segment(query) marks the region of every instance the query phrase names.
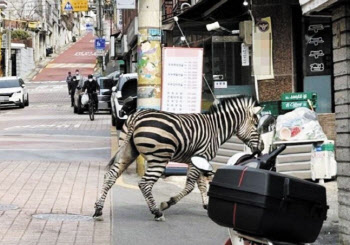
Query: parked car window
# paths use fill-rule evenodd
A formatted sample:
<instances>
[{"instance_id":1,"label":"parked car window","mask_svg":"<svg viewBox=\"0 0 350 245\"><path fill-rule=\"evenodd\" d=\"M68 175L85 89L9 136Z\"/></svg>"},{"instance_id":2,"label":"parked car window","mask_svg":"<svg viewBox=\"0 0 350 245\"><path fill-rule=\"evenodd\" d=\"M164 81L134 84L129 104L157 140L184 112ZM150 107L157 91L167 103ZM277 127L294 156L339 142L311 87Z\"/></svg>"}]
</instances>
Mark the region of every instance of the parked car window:
<instances>
[{"instance_id":1,"label":"parked car window","mask_svg":"<svg viewBox=\"0 0 350 245\"><path fill-rule=\"evenodd\" d=\"M19 87L20 85L19 80L3 80L1 81L0 82L0 88L8 88Z\"/></svg>"},{"instance_id":2,"label":"parked car window","mask_svg":"<svg viewBox=\"0 0 350 245\"><path fill-rule=\"evenodd\" d=\"M133 78L135 79L130 79L125 83L124 84L121 90L122 94L122 98L123 100L129 97L130 96L135 96L137 93L137 79Z\"/></svg>"},{"instance_id":3,"label":"parked car window","mask_svg":"<svg viewBox=\"0 0 350 245\"><path fill-rule=\"evenodd\" d=\"M101 80L100 84L100 88L103 89L107 89L111 90L114 85L114 83L112 79L105 79Z\"/></svg>"}]
</instances>

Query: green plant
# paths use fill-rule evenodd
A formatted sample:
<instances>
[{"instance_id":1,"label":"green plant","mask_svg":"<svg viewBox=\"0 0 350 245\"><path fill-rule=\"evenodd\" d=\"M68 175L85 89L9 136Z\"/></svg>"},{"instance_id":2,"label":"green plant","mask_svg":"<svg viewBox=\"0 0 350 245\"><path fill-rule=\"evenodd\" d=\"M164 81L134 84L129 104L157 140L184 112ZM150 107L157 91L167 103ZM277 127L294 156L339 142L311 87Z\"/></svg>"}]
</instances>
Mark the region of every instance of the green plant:
<instances>
[{"instance_id":1,"label":"green plant","mask_svg":"<svg viewBox=\"0 0 350 245\"><path fill-rule=\"evenodd\" d=\"M11 33L12 37L12 40L16 39L19 40L26 40L30 38L32 36L29 33L24 30L18 29L17 30L13 30Z\"/></svg>"}]
</instances>

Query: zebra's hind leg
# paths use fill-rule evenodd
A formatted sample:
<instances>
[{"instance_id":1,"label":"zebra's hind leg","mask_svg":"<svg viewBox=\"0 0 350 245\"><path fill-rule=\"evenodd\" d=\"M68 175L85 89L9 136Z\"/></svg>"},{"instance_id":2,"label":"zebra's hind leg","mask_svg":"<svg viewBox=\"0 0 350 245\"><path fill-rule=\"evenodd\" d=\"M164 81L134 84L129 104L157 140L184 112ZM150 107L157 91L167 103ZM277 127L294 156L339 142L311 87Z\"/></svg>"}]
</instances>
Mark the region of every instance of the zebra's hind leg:
<instances>
[{"instance_id":1,"label":"zebra's hind leg","mask_svg":"<svg viewBox=\"0 0 350 245\"><path fill-rule=\"evenodd\" d=\"M207 209L208 207L208 194L207 196L208 181L207 177L203 175L203 173L202 172L197 180L198 189L200 190L203 206L204 209Z\"/></svg>"},{"instance_id":2,"label":"zebra's hind leg","mask_svg":"<svg viewBox=\"0 0 350 245\"><path fill-rule=\"evenodd\" d=\"M170 208L170 206L174 205L178 202L184 197L194 190L195 184L200 175L200 171L198 169L191 165L189 165L189 170L188 168L186 183L185 187L179 194L175 196L170 198L169 201L161 203L160 208L163 211L169 208Z\"/></svg>"},{"instance_id":3,"label":"zebra's hind leg","mask_svg":"<svg viewBox=\"0 0 350 245\"><path fill-rule=\"evenodd\" d=\"M154 219L157 221L164 221L165 219L162 212L160 210L157 206L154 198L152 193L152 189L154 185L158 180L164 171L167 161L163 162L156 162L148 161L148 166L144 176L142 178L139 183L139 187L142 193L151 212L155 217Z\"/></svg>"},{"instance_id":4,"label":"zebra's hind leg","mask_svg":"<svg viewBox=\"0 0 350 245\"><path fill-rule=\"evenodd\" d=\"M100 196L99 197L95 204L95 212L93 216L96 220L102 220L102 211L107 194L111 187L113 186L117 179L128 166L136 159L139 154L134 145L132 141L128 143L121 146L116 154L111 160L109 165L110 167L109 171L104 175L104 181Z\"/></svg>"}]
</instances>

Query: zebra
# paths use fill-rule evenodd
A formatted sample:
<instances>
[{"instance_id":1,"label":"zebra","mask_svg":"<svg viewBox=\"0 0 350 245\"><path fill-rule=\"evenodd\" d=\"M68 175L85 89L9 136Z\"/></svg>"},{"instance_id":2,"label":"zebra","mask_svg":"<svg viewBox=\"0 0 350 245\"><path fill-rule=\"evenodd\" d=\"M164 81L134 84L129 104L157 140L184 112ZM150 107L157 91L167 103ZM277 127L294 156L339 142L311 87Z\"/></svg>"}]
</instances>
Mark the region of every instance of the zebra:
<instances>
[{"instance_id":1,"label":"zebra","mask_svg":"<svg viewBox=\"0 0 350 245\"><path fill-rule=\"evenodd\" d=\"M217 105L212 107L208 113L178 114L148 109L140 110L129 116L123 127L120 137L121 143L117 152L108 165L109 169L104 176L104 181L100 195L95 204L95 212L93 216L96 220L102 219L102 211L107 193L117 179L138 156L142 155L147 162L147 168L138 185L155 220L164 220L163 211L173 205L193 190L196 181L201 192L204 208L206 204L206 182L202 173L191 164L191 156L201 156L209 161L214 158L220 145L231 138L234 134L254 151L259 151L261 147L259 135L257 131L258 115L262 108L250 97L244 96L225 98ZM178 195L165 202L158 208L152 194L153 185L161 176L166 166L169 161L187 163L189 167L185 189Z\"/></svg>"}]
</instances>

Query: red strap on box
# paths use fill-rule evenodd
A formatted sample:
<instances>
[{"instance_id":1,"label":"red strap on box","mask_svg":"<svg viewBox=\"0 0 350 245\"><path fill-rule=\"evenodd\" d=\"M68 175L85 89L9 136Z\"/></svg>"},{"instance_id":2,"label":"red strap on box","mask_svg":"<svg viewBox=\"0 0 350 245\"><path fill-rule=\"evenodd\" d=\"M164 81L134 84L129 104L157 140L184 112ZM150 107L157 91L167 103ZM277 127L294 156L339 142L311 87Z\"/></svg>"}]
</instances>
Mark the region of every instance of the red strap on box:
<instances>
[{"instance_id":1,"label":"red strap on box","mask_svg":"<svg viewBox=\"0 0 350 245\"><path fill-rule=\"evenodd\" d=\"M237 226L235 225L236 221L236 213L237 205L238 204L234 203L233 212L233 227ZM249 167L245 167L242 172L240 178L238 185L238 187L240 187L243 181L244 177L244 175L246 171L248 168Z\"/></svg>"}]
</instances>

